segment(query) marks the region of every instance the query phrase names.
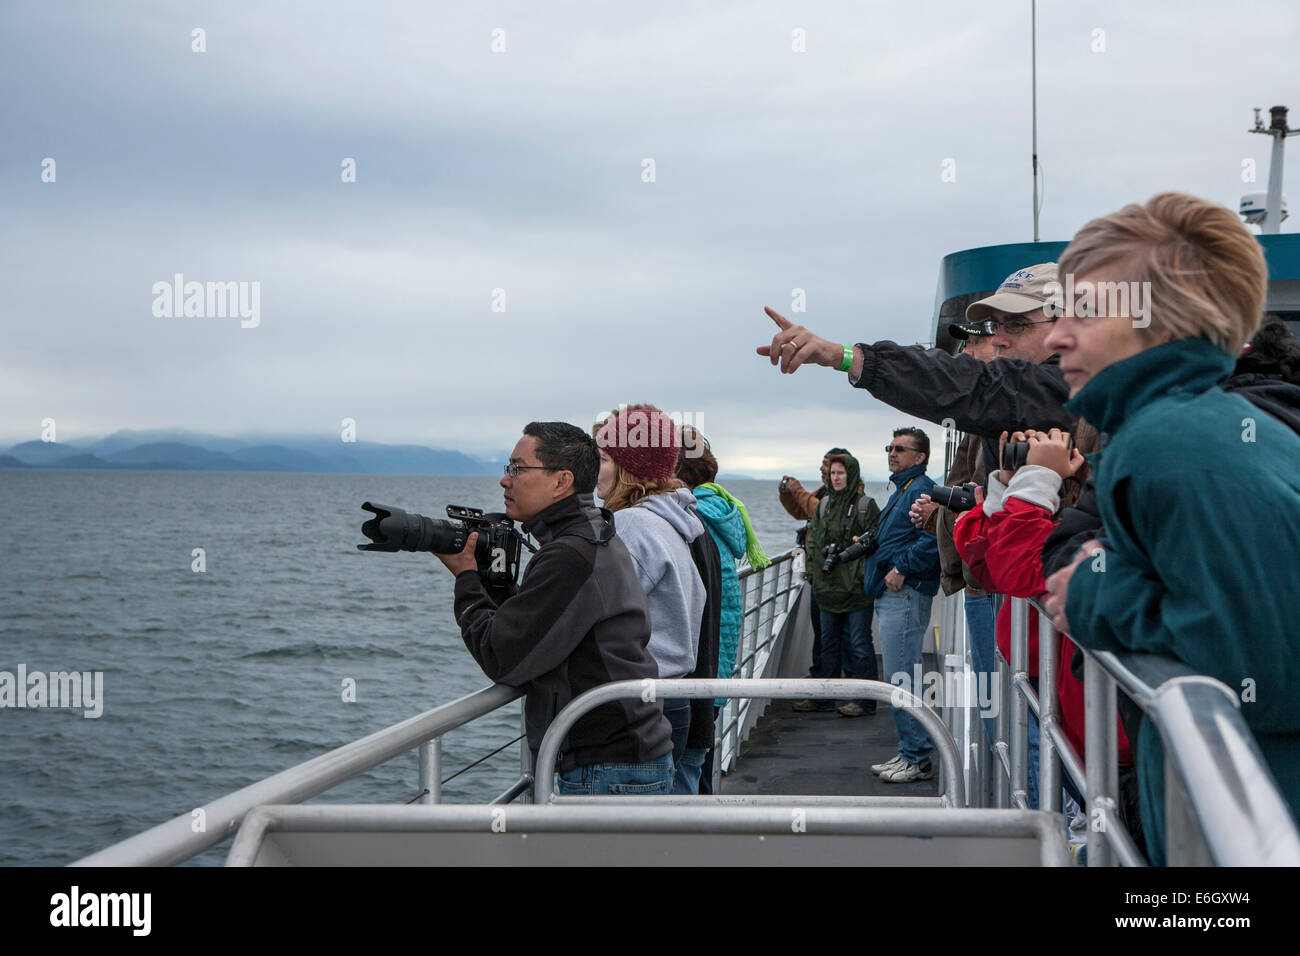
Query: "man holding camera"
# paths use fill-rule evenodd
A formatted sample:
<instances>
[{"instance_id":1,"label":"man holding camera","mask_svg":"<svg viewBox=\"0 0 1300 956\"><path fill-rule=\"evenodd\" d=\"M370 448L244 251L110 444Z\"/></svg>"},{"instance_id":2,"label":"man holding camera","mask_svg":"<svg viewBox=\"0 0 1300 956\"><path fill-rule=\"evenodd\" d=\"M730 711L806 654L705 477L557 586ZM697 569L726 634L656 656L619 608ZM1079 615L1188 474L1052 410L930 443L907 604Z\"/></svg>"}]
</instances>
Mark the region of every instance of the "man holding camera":
<instances>
[{"instance_id":1,"label":"man holding camera","mask_svg":"<svg viewBox=\"0 0 1300 956\"><path fill-rule=\"evenodd\" d=\"M518 521L542 545L530 561L517 588L509 584L501 593L489 594L475 559L476 533L470 535L461 553L437 556L456 577L454 612L467 647L490 680L526 689L525 722L529 745L535 759L545 732L558 711L586 690L614 681L653 678L659 673L647 650L650 632L646 599L628 551L616 534L609 512L595 507L593 495L600 467L598 445L584 430L562 421L527 424L501 479L507 516ZM669 726L660 702L635 698L612 701L585 714L572 728L562 746L556 790L558 794L669 794L674 770ZM554 772L554 768L537 767L537 773Z\"/></svg>"},{"instance_id":2,"label":"man holding camera","mask_svg":"<svg viewBox=\"0 0 1300 956\"><path fill-rule=\"evenodd\" d=\"M884 671L888 680L915 694L920 688L913 688L913 671L921 665L923 638L940 578L936 538L913 525L908 514L914 500L933 489L935 483L925 473L930 451L929 437L919 428L905 427L894 430L893 440L886 448L894 491L877 524L874 550L864 557L865 594L875 601ZM933 746L921 724L903 708L891 707L899 737L898 754L871 769L885 782L904 783L931 778L934 772L930 758Z\"/></svg>"}]
</instances>

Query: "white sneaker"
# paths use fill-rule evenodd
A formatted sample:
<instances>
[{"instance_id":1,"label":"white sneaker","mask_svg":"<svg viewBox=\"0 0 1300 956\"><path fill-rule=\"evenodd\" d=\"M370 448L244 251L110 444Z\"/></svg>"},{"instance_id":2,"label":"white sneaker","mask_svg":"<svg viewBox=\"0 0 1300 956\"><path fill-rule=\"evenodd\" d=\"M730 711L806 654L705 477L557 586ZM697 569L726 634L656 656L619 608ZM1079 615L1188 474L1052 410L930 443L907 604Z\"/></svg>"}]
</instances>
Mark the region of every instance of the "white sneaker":
<instances>
[{"instance_id":1,"label":"white sneaker","mask_svg":"<svg viewBox=\"0 0 1300 956\"><path fill-rule=\"evenodd\" d=\"M871 772L875 775L882 776L887 772L891 772L905 764L902 754L896 753L893 757L883 763L872 765Z\"/></svg>"},{"instance_id":2,"label":"white sneaker","mask_svg":"<svg viewBox=\"0 0 1300 956\"><path fill-rule=\"evenodd\" d=\"M933 775L933 768L931 760L927 759L917 764L904 763L900 766L881 774L881 781L892 783L908 783L913 781L930 779Z\"/></svg>"}]
</instances>

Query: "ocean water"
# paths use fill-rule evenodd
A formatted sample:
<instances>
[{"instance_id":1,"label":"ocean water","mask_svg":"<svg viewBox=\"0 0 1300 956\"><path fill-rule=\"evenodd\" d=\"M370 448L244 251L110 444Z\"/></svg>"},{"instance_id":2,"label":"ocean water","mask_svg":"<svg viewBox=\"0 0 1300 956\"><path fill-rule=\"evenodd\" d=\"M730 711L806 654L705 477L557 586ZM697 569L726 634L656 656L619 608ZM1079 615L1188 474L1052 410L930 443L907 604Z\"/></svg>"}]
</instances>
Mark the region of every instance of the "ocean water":
<instances>
[{"instance_id":1,"label":"ocean water","mask_svg":"<svg viewBox=\"0 0 1300 956\"><path fill-rule=\"evenodd\" d=\"M0 865L63 865L246 785L490 683L463 646L451 614L452 578L432 555L359 553L361 501L369 499L440 518L449 503L499 510L501 491L492 477L355 476L230 473L0 470L0 505L8 527L0 542L0 672L103 671L103 716L86 719L81 710L0 708ZM418 793L418 758L413 751L315 798L323 802L407 802ZM444 738L444 777L519 735L518 702ZM780 509L774 481L734 481L727 488L746 503L760 540L771 555L792 547L797 524ZM518 775L517 744L445 785L445 802L481 802L503 791ZM229 843L194 858L197 864L220 864ZM356 702L342 701L346 678L356 681ZM195 548L204 548L206 571L193 571Z\"/></svg>"}]
</instances>

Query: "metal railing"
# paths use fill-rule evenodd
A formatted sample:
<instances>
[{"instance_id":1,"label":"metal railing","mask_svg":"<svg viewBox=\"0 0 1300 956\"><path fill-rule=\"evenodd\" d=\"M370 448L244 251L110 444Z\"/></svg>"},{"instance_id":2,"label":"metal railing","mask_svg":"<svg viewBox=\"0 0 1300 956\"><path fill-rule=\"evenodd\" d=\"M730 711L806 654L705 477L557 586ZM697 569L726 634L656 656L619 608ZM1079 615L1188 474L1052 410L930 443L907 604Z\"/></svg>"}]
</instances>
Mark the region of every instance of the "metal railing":
<instances>
[{"instance_id":1,"label":"metal railing","mask_svg":"<svg viewBox=\"0 0 1300 956\"><path fill-rule=\"evenodd\" d=\"M992 779L995 806L1024 808L1026 801L1030 710L1038 716L1040 737L1039 806L1059 813L1063 772L1086 798L1088 814L1087 847L1088 866L1147 865L1119 813L1117 690L1123 690L1156 725L1165 752L1165 852L1168 865L1300 865L1300 833L1252 735L1240 713L1240 701L1226 686L1171 659L1150 655L1084 651L1085 755L1081 760L1063 731L1056 689L1059 670L1058 637L1050 616L1033 600L1011 597L1011 663L998 658L1001 679L1012 708L998 707L996 740L984 765ZM1035 693L1028 676L1028 607L1032 604L1039 613L1039 693ZM969 758L964 765L968 794L987 792L989 782ZM966 715L944 714L949 726L971 727L979 712L965 701ZM941 615L941 631L961 624L961 614ZM961 647L955 634L940 635L941 646ZM964 738L973 749L984 744L983 733Z\"/></svg>"},{"instance_id":2,"label":"metal railing","mask_svg":"<svg viewBox=\"0 0 1300 956\"><path fill-rule=\"evenodd\" d=\"M188 812L71 864L75 866L156 866L175 865L235 835L247 813L260 805L298 803L333 788L362 773L425 744L520 699L523 691L502 685L494 685L415 716L232 793L202 807L201 817ZM421 754L421 780L428 785L430 804L439 802L435 760ZM522 779L531 782L527 738L521 743ZM518 793L528 790L518 782L510 788Z\"/></svg>"},{"instance_id":3,"label":"metal railing","mask_svg":"<svg viewBox=\"0 0 1300 956\"><path fill-rule=\"evenodd\" d=\"M878 681L850 679L778 679L714 680L692 679L662 680L645 679L614 682L591 689L573 700L557 714L548 728L538 751L534 801L540 803L568 801L572 798L554 795L553 770L563 742L575 722L597 706L621 699L662 700L666 698L797 699L867 699L907 708L928 733L939 754L942 772L944 806L964 807L966 803L964 785L956 743L939 714L925 705L920 698L898 686ZM804 797L782 796L785 801L799 801ZM620 796L597 798L623 800ZM697 801L701 798L687 796L686 800Z\"/></svg>"},{"instance_id":4,"label":"metal railing","mask_svg":"<svg viewBox=\"0 0 1300 956\"><path fill-rule=\"evenodd\" d=\"M747 568L739 573L743 612L735 665L731 676L736 679L753 679L771 676L782 660L786 618L795 608L803 588L804 551L796 548L779 555L767 566L761 569ZM713 791L719 791L722 773L731 769L739 755L739 748L765 710L768 701L728 698L716 718L714 736Z\"/></svg>"},{"instance_id":5,"label":"metal railing","mask_svg":"<svg viewBox=\"0 0 1300 956\"><path fill-rule=\"evenodd\" d=\"M191 811L74 862L73 866L141 866L178 864L233 836L250 810L260 805L301 803L412 750L419 752L418 803L441 804L442 737L521 698L523 691L502 685L494 685L427 711L248 786ZM740 573L745 619L738 651L737 670L751 676L764 674L771 663L780 659L783 624L802 587L802 550L794 549L776 557L764 570L746 569ZM734 762L738 748L761 713L745 702L720 716L715 734L730 745L728 760ZM532 754L525 734L519 743L520 776L490 803L497 804L532 800L533 779Z\"/></svg>"}]
</instances>

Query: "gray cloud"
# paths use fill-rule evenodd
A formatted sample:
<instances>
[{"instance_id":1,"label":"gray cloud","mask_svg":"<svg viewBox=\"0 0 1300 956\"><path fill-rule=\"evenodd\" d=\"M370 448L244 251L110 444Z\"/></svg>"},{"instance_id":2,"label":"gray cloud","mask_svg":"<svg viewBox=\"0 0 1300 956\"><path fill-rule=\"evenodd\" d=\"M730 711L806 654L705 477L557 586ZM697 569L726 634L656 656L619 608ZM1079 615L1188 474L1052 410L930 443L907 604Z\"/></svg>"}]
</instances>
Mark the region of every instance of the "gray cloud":
<instances>
[{"instance_id":1,"label":"gray cloud","mask_svg":"<svg viewBox=\"0 0 1300 956\"><path fill-rule=\"evenodd\" d=\"M641 9L594 3L468 5L444 9L426 4L9 4L0 16L0 48L14 80L5 100L0 195L8 214L0 251L10 268L0 319L0 438L36 438L41 418L56 417L62 439L128 427L180 427L216 432L337 432L340 418L356 417L363 438L488 451L508 447L529 417L585 418L625 400L700 413L729 470L773 473L815 462L828 444L878 445L901 417L822 369L782 378L752 350L772 334L763 304L787 311L793 287L807 289L805 324L831 339L927 339L939 258L957 249L1030 238L1028 20L1023 6L929 1L900 7L677 2ZM1246 134L1252 106L1270 106L1296 87L1296 11L1281 2L1252 4L1250 19L1210 2L1134 6L1114 2L1039 9L1040 153L1046 174L1043 238L1066 238L1089 218L1171 187L1236 204L1243 158L1267 167L1266 140ZM245 330L233 319L154 318L150 286L180 271L187 279L260 281L262 325ZM40 160L57 159L58 183L39 182ZM342 158L358 160L358 182L339 182ZM208 52L190 52L190 29L206 28ZM489 52L493 28L506 29L507 53ZM793 29L806 29L808 53L790 52ZM957 182L939 180L944 158L957 161ZM656 160L657 182L640 181L643 158ZM490 311L494 288L506 289L507 312ZM1094 28L1105 29L1106 53L1090 51Z\"/></svg>"}]
</instances>

